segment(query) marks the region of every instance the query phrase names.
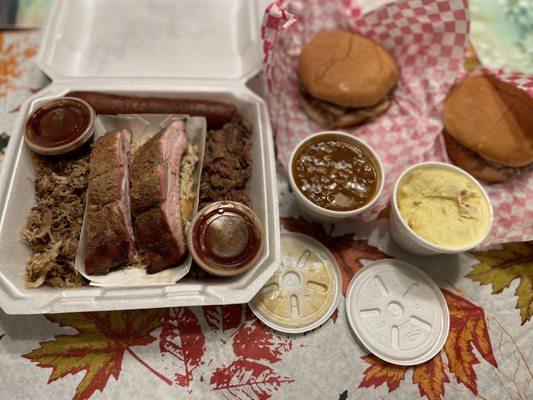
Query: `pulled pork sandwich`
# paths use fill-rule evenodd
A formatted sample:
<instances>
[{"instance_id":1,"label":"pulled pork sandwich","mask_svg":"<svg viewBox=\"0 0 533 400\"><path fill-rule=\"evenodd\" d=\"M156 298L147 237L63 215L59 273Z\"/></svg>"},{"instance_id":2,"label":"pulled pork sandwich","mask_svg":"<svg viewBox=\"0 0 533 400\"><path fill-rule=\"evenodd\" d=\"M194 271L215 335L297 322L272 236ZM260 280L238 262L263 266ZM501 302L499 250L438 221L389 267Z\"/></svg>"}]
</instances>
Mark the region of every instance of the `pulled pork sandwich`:
<instances>
[{"instance_id":1,"label":"pulled pork sandwich","mask_svg":"<svg viewBox=\"0 0 533 400\"><path fill-rule=\"evenodd\" d=\"M493 77L481 75L467 78L454 87L444 103L444 135L447 151L451 161L475 177L486 182L501 182L511 177L522 167L527 166L533 162L533 100L526 92Z\"/></svg>"},{"instance_id":2,"label":"pulled pork sandwich","mask_svg":"<svg viewBox=\"0 0 533 400\"><path fill-rule=\"evenodd\" d=\"M305 46L300 56L299 71L300 91L303 108L314 121L326 128L347 128L375 118L387 110L391 104L394 89L399 77L399 69L393 58L379 44L368 38L345 30L336 29L320 33Z\"/></svg>"}]
</instances>

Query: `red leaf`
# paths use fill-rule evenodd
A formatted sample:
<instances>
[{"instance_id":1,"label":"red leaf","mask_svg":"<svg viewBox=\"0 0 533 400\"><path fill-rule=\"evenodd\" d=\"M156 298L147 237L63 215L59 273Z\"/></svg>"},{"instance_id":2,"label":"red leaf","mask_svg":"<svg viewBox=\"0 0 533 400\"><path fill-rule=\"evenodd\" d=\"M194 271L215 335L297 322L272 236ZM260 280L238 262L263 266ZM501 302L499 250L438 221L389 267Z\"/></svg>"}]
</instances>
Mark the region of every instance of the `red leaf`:
<instances>
[{"instance_id":1,"label":"red leaf","mask_svg":"<svg viewBox=\"0 0 533 400\"><path fill-rule=\"evenodd\" d=\"M399 366L387 363L388 362L383 361L372 355L367 355L360 357L365 361L371 365L365 370L363 379L359 385L359 387L364 387L368 388L372 386L377 387L383 384L387 385L389 393L398 388L399 384L405 377L405 373L409 367Z\"/></svg>"},{"instance_id":2,"label":"red leaf","mask_svg":"<svg viewBox=\"0 0 533 400\"><path fill-rule=\"evenodd\" d=\"M335 308L335 310L331 316L332 322L335 324L338 317L339 311L338 307L336 310Z\"/></svg>"},{"instance_id":3,"label":"red leaf","mask_svg":"<svg viewBox=\"0 0 533 400\"><path fill-rule=\"evenodd\" d=\"M255 321L249 321L242 326L236 333L233 339L233 350L236 356L256 360L264 360L271 363L275 363L281 360L281 356L292 349L292 340L275 335L256 319Z\"/></svg>"},{"instance_id":4,"label":"red leaf","mask_svg":"<svg viewBox=\"0 0 533 400\"><path fill-rule=\"evenodd\" d=\"M303 219L286 218L282 218L281 222L285 229L294 232L302 233L313 237L318 240L328 248L334 256L339 266L342 276L342 288L343 295L345 295L350 282L355 273L364 266L360 260L367 260L374 261L390 257L375 247L368 244L367 240L353 240L353 234L348 234L340 236L331 236L325 233L323 229L320 225L313 224Z\"/></svg>"},{"instance_id":5,"label":"red leaf","mask_svg":"<svg viewBox=\"0 0 533 400\"><path fill-rule=\"evenodd\" d=\"M160 336L160 350L162 354L168 353L183 363L185 374L176 373L175 380L180 386L187 387L193 379L192 373L195 368L203 364L203 358L205 351L205 337L201 330L199 321L195 313L186 307L171 308L166 311L162 320L162 330Z\"/></svg>"},{"instance_id":6,"label":"red leaf","mask_svg":"<svg viewBox=\"0 0 533 400\"><path fill-rule=\"evenodd\" d=\"M483 358L497 368L497 363L494 356L483 309L463 298L446 290L442 289L443 294L447 302L450 313L450 331L446 342L444 348L448 361L450 370L455 376L458 382L463 384L477 396L477 376L472 366L481 363L473 352L473 346L477 349Z\"/></svg>"},{"instance_id":7,"label":"red leaf","mask_svg":"<svg viewBox=\"0 0 533 400\"><path fill-rule=\"evenodd\" d=\"M225 398L263 400L269 399L272 395L274 391L278 390L281 385L293 382L293 380L286 377L282 377L278 375L269 367L256 362L242 359L239 359L226 366L223 365L215 370L211 377L210 383L213 390L222 390Z\"/></svg>"},{"instance_id":8,"label":"red leaf","mask_svg":"<svg viewBox=\"0 0 533 400\"><path fill-rule=\"evenodd\" d=\"M204 306L203 311L205 319L208 325L215 333L219 331L224 332L231 329L237 329L241 323L244 305L240 304L233 305Z\"/></svg>"},{"instance_id":9,"label":"red leaf","mask_svg":"<svg viewBox=\"0 0 533 400\"><path fill-rule=\"evenodd\" d=\"M418 384L420 395L425 396L430 400L439 400L445 393L444 383L450 382L445 372L442 358L439 352L433 359L432 359L425 363L415 366L413 372L413 383Z\"/></svg>"}]
</instances>

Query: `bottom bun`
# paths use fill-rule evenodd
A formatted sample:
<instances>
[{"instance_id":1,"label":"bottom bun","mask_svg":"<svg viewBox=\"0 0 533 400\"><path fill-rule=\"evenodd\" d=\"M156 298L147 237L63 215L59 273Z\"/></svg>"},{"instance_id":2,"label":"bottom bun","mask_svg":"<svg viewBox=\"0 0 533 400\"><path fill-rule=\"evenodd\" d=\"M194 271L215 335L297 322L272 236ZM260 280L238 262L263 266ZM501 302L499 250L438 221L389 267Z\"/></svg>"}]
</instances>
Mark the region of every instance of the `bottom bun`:
<instances>
[{"instance_id":1,"label":"bottom bun","mask_svg":"<svg viewBox=\"0 0 533 400\"><path fill-rule=\"evenodd\" d=\"M496 183L504 181L513 176L518 170L518 168L506 167L486 160L476 153L462 145L454 139L445 131L443 133L447 152L449 157L452 162L476 178L477 178L488 183Z\"/></svg>"},{"instance_id":2,"label":"bottom bun","mask_svg":"<svg viewBox=\"0 0 533 400\"><path fill-rule=\"evenodd\" d=\"M300 96L303 108L310 118L322 127L328 129L336 129L352 127L376 118L378 116L386 111L392 103L390 94L388 95L380 102L376 105L364 108L342 108L326 102L316 99L304 92L300 92Z\"/></svg>"}]
</instances>

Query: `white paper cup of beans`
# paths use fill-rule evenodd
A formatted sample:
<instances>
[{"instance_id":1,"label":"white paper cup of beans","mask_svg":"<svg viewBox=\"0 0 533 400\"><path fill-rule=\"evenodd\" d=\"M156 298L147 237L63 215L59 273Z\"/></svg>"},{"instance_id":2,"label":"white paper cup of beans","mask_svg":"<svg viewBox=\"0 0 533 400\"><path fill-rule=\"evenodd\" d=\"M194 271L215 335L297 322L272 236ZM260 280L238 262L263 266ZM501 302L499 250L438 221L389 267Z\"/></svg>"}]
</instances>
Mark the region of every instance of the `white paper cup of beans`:
<instances>
[{"instance_id":1,"label":"white paper cup of beans","mask_svg":"<svg viewBox=\"0 0 533 400\"><path fill-rule=\"evenodd\" d=\"M389 230L393 239L398 245L411 254L424 256L442 254L452 254L467 251L481 244L490 232L493 224L493 211L489 196L479 182L469 174L456 166L440 162L423 162L412 166L403 171L395 184L391 201L391 210L389 218ZM453 224L446 221L446 208L423 211L428 215L428 228L436 230L432 241L428 235L415 231L422 225L418 222L409 221L409 217L402 214L398 196L400 192L406 193L402 187L412 182L413 172L425 170L429 179L426 185L421 185L420 190L415 188L410 194L416 195L417 191L421 193L433 190L435 194L432 198L441 198L437 196L447 196L455 190L453 185L446 190L445 182L439 177L441 172L450 176L461 177L458 182L468 182L469 190L478 194L478 206L477 213L480 223L477 236L473 236L462 244L451 245L437 242L453 236L459 242L465 229L453 229ZM423 202L413 201L412 205L417 207L427 207ZM458 210L461 210L459 197L457 197ZM448 212L449 218L454 218L452 213ZM470 207L471 212L473 216L474 209ZM454 201L452 195L449 201ZM465 212L469 212L468 206ZM414 203L421 203L418 206Z\"/></svg>"},{"instance_id":2,"label":"white paper cup of beans","mask_svg":"<svg viewBox=\"0 0 533 400\"><path fill-rule=\"evenodd\" d=\"M292 152L289 164L289 181L292 189L295 194L298 206L304 215L315 221L323 223L333 223L352 218L366 211L375 204L382 192L384 181L384 173L381 161L374 150L362 140L344 132L334 131L325 131L311 135L300 142Z\"/></svg>"}]
</instances>

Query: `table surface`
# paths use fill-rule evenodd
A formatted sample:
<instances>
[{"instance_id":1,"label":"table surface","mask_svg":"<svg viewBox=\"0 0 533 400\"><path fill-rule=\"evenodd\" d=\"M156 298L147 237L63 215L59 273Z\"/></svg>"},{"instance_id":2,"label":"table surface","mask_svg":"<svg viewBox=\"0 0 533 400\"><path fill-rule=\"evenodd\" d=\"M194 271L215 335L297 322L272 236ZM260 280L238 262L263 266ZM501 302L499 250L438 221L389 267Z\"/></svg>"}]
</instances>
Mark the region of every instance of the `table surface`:
<instances>
[{"instance_id":1,"label":"table surface","mask_svg":"<svg viewBox=\"0 0 533 400\"><path fill-rule=\"evenodd\" d=\"M312 235L328 247L337 260L342 272L344 294L351 277L363 266L374 260L391 257L411 262L427 272L441 288L450 310L451 328L444 350L430 361L415 367L400 367L384 363L369 354L352 335L346 319L343 296L336 312L322 327L303 335L283 335L270 330L260 323L245 305L176 308L133 311L27 316L9 316L0 311L0 368L1 398L34 399L168 398L217 399L373 399L380 398L521 399L532 398L533 333L530 320L533 306L533 243L508 244L490 251L429 258L416 258L405 253L389 239L386 217L370 222L335 226L331 232L300 219L284 173L280 169L278 176L281 221L284 229ZM22 101L48 83L37 69L36 58L40 32L0 32L0 161ZM477 62L470 56L466 65L473 66Z\"/></svg>"}]
</instances>

